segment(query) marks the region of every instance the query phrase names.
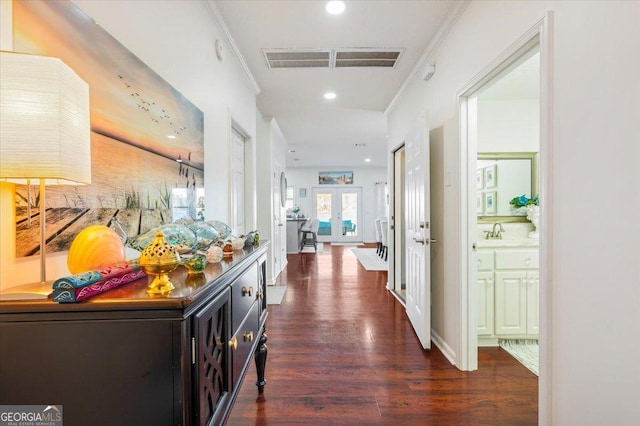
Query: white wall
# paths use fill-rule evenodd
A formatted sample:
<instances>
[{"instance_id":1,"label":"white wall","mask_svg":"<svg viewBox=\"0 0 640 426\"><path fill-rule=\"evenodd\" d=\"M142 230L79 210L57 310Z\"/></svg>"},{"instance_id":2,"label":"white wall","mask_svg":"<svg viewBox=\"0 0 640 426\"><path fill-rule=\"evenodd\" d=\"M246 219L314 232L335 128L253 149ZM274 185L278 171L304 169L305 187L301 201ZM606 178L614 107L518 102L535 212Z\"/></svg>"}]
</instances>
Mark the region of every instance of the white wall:
<instances>
[{"instance_id":1,"label":"white wall","mask_svg":"<svg viewBox=\"0 0 640 426\"><path fill-rule=\"evenodd\" d=\"M363 242L375 242L375 205L374 186L375 182L387 182L387 170L384 168L351 168L348 170L353 171L354 181L353 187L362 187L363 215ZM287 168L287 178L289 186L294 186L294 205L301 206L301 212L307 216L313 215L312 207L313 203L312 192L313 187L321 187L318 183L318 175L319 171L333 171L332 169L304 168ZM307 198L299 198L299 188L307 188ZM331 185L323 185L324 189Z\"/></svg>"},{"instance_id":2,"label":"white wall","mask_svg":"<svg viewBox=\"0 0 640 426\"><path fill-rule=\"evenodd\" d=\"M483 100L479 98L477 107L478 113L478 152L539 152L539 100L535 99L513 100Z\"/></svg>"},{"instance_id":3,"label":"white wall","mask_svg":"<svg viewBox=\"0 0 640 426\"><path fill-rule=\"evenodd\" d=\"M547 204L552 205L547 242L553 261L548 268L552 299L547 316L543 318L551 364L541 366L541 423L560 425L635 424L640 416L640 406L637 402L637 385L640 380L640 308L640 251L637 243L640 239L639 202L640 169L637 165L640 152L637 123L640 112L640 86L637 81L640 65L640 3L633 1L502 2L473 1L432 57L437 62L437 72L429 82L414 81L389 115L389 140L391 146L401 141L409 126L422 109L428 111L432 130L444 126L444 171L460 177L457 94L490 63L545 16L546 11L553 11L553 113L550 171L544 178L552 180L551 193L547 194ZM459 184L455 181L452 187L445 186L444 258L455 258L460 248L459 225ZM446 316L436 331L455 352L460 351L459 297L444 298ZM445 273L443 287L435 290L455 293L461 284L455 273ZM618 206L622 214L612 212L612 206ZM602 225L606 230L598 233L595 228Z\"/></svg>"},{"instance_id":4,"label":"white wall","mask_svg":"<svg viewBox=\"0 0 640 426\"><path fill-rule=\"evenodd\" d=\"M253 139L256 133L256 119L255 92L242 68L227 48L223 62L217 60L214 48L214 40L223 38L221 30L204 2L165 1L161 2L131 1L78 0L74 2L135 55L204 112L206 218L230 222L230 142L230 128L232 119ZM10 193L14 185L4 185L0 186L2 192L1 244L0 251L1 257L0 286L6 287L39 279L38 258L15 259L15 221ZM48 255L47 278L52 279L68 274L66 266L66 253ZM9 31L5 31L11 24L10 1L3 0L0 27L1 45L5 48L12 45ZM247 217L247 223L255 223L255 217Z\"/></svg>"}]
</instances>

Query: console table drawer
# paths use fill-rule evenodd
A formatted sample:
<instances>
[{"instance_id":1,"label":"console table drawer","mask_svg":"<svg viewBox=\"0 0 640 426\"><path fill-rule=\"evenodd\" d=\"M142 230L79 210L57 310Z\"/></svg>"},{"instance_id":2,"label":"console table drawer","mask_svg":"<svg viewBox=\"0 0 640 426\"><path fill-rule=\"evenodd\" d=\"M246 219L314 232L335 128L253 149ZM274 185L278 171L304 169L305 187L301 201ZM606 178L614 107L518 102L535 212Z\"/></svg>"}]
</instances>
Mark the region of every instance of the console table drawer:
<instances>
[{"instance_id":1,"label":"console table drawer","mask_svg":"<svg viewBox=\"0 0 640 426\"><path fill-rule=\"evenodd\" d=\"M258 280L258 274L257 265L254 265L248 269L232 286L232 294L231 298L232 310L232 325L231 329L234 330L241 324L254 302L258 299L258 294L260 291Z\"/></svg>"},{"instance_id":2,"label":"console table drawer","mask_svg":"<svg viewBox=\"0 0 640 426\"><path fill-rule=\"evenodd\" d=\"M235 386L248 363L253 359L250 355L255 344L259 338L259 303L254 303L250 311L242 325L235 331L234 335L231 339L234 343L232 366L233 375L232 380L232 386Z\"/></svg>"},{"instance_id":3,"label":"console table drawer","mask_svg":"<svg viewBox=\"0 0 640 426\"><path fill-rule=\"evenodd\" d=\"M496 250L495 255L496 269L539 269L539 254L538 250Z\"/></svg>"}]
</instances>

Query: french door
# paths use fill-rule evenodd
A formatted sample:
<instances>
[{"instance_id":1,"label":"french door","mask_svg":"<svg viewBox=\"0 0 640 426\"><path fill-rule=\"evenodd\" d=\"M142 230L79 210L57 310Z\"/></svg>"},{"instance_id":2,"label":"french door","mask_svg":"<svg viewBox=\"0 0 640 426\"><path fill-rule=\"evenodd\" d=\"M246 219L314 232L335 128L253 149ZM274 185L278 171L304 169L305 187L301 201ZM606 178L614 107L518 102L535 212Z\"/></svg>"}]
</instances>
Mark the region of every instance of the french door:
<instances>
[{"instance_id":1,"label":"french door","mask_svg":"<svg viewBox=\"0 0 640 426\"><path fill-rule=\"evenodd\" d=\"M362 210L362 188L358 187L331 187L327 188L319 187L313 187L313 215L319 219L318 240L322 242L359 242L363 241Z\"/></svg>"}]
</instances>

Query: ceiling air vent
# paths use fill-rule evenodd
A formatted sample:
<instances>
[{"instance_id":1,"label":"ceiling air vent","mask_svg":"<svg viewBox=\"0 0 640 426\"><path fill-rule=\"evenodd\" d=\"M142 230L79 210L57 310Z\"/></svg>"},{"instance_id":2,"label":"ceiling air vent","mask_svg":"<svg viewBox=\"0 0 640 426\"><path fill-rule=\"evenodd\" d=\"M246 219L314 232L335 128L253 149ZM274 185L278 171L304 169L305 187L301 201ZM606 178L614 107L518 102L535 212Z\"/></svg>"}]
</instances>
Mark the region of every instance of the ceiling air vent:
<instances>
[{"instance_id":1,"label":"ceiling air vent","mask_svg":"<svg viewBox=\"0 0 640 426\"><path fill-rule=\"evenodd\" d=\"M393 51L365 50L349 50L347 51L337 51L335 59L335 67L387 67L391 68L395 67L397 61L402 51L397 50Z\"/></svg>"},{"instance_id":2,"label":"ceiling air vent","mask_svg":"<svg viewBox=\"0 0 640 426\"><path fill-rule=\"evenodd\" d=\"M284 50L265 50L264 52L269 68L307 68L311 67L322 68L329 68L331 61L331 51L313 50Z\"/></svg>"},{"instance_id":3,"label":"ceiling air vent","mask_svg":"<svg viewBox=\"0 0 640 426\"><path fill-rule=\"evenodd\" d=\"M359 67L379 67L394 68L404 49L364 48L340 48L338 49L262 49L268 65L270 69L281 68L336 68Z\"/></svg>"}]
</instances>

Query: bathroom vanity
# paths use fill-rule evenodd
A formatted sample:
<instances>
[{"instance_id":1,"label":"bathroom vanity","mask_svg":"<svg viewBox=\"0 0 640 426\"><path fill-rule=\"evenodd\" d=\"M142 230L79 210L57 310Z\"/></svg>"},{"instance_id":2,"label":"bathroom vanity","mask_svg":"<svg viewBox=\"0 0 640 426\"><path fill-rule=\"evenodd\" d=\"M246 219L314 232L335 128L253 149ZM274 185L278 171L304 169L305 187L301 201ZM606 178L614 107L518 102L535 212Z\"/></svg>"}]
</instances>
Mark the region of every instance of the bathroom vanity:
<instances>
[{"instance_id":1,"label":"bathroom vanity","mask_svg":"<svg viewBox=\"0 0 640 426\"><path fill-rule=\"evenodd\" d=\"M537 239L523 237L514 239L480 239L477 244L477 260L478 270L477 275L478 293L477 328L479 346L498 346L498 339L537 339L539 334L539 243Z\"/></svg>"}]
</instances>

